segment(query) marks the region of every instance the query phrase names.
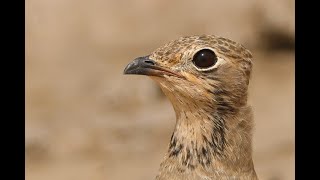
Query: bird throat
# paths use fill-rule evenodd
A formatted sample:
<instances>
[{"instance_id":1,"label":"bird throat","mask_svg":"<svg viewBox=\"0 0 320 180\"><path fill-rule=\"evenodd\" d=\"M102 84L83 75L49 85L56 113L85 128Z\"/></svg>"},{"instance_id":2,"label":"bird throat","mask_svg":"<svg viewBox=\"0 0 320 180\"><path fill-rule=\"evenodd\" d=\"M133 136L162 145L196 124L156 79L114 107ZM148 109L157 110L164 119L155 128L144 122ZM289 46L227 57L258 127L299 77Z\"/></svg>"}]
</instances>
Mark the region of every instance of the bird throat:
<instances>
[{"instance_id":1,"label":"bird throat","mask_svg":"<svg viewBox=\"0 0 320 180\"><path fill-rule=\"evenodd\" d=\"M200 171L216 172L220 171L228 174L227 171L234 172L252 172L253 170L251 143L251 129L252 125L251 108L247 106L239 107L234 107L223 102L215 105L199 102L186 101L177 99L182 96L175 93L175 97L165 89L162 89L173 105L176 115L176 125L170 141L167 153L163 161L160 166L160 171L168 173L175 170L181 173ZM235 168L230 170L229 167Z\"/></svg>"},{"instance_id":2,"label":"bird throat","mask_svg":"<svg viewBox=\"0 0 320 180\"><path fill-rule=\"evenodd\" d=\"M251 132L252 126L252 115L251 108L246 105L246 95L241 96L241 100L236 98L232 93L226 90L219 90L209 91L195 87L191 88L192 84L182 86L179 82L175 82L173 78L169 81L165 81L160 78L152 78L159 83L162 90L171 102L176 114L176 124L169 145L168 150L160 166L159 174L155 179L174 179L178 173L182 177L190 175L194 177L189 179L203 179L201 177L218 177L222 174L226 177L233 177L237 173L255 175L252 159Z\"/></svg>"},{"instance_id":3,"label":"bird throat","mask_svg":"<svg viewBox=\"0 0 320 180\"><path fill-rule=\"evenodd\" d=\"M225 154L226 142L226 131L225 120L217 115L216 113L211 114L207 114L204 110L199 110L196 112L186 111L180 112L179 118L176 121L176 125L169 144L168 155L169 158L177 158L181 160L181 165L186 167L191 170L195 168L199 165L205 167L210 166L214 159L219 159L224 158Z\"/></svg>"}]
</instances>

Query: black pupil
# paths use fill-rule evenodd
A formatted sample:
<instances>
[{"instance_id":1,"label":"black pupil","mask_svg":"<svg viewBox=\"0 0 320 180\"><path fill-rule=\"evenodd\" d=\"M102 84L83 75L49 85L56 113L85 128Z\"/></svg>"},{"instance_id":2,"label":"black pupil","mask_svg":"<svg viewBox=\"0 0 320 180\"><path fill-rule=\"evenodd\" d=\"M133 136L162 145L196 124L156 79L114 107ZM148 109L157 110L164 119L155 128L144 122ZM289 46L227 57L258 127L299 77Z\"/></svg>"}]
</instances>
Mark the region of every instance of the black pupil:
<instances>
[{"instance_id":1,"label":"black pupil","mask_svg":"<svg viewBox=\"0 0 320 180\"><path fill-rule=\"evenodd\" d=\"M193 62L197 67L202 68L208 68L214 65L217 61L217 57L213 51L207 49L203 49L196 53L193 58Z\"/></svg>"}]
</instances>

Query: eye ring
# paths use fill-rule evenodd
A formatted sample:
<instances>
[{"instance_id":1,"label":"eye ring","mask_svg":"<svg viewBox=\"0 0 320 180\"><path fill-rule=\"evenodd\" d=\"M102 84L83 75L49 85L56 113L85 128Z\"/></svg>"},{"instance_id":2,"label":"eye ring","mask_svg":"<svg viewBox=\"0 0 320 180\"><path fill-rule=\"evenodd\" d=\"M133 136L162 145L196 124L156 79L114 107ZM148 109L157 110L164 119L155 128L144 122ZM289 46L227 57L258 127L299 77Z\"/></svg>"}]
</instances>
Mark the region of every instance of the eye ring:
<instances>
[{"instance_id":1,"label":"eye ring","mask_svg":"<svg viewBox=\"0 0 320 180\"><path fill-rule=\"evenodd\" d=\"M212 69L214 67L218 60L218 58L213 50L209 49L202 49L200 50L194 54L192 61L192 62L198 70L202 71L206 71Z\"/></svg>"}]
</instances>

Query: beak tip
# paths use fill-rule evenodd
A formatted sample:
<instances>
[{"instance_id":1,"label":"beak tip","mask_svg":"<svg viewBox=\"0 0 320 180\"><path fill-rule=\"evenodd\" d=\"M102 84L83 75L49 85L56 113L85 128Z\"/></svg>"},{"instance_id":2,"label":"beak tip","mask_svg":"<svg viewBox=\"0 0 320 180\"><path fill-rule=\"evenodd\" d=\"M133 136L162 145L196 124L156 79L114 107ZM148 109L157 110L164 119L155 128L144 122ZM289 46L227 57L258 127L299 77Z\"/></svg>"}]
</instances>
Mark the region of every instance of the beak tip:
<instances>
[{"instance_id":1,"label":"beak tip","mask_svg":"<svg viewBox=\"0 0 320 180\"><path fill-rule=\"evenodd\" d=\"M127 71L126 67L123 71L124 76L126 73L127 75L127 73L126 69Z\"/></svg>"},{"instance_id":2,"label":"beak tip","mask_svg":"<svg viewBox=\"0 0 320 180\"><path fill-rule=\"evenodd\" d=\"M123 73L124 75L129 74L130 74L130 70L132 69L131 66L132 68L132 63L129 63L125 68L123 71Z\"/></svg>"}]
</instances>

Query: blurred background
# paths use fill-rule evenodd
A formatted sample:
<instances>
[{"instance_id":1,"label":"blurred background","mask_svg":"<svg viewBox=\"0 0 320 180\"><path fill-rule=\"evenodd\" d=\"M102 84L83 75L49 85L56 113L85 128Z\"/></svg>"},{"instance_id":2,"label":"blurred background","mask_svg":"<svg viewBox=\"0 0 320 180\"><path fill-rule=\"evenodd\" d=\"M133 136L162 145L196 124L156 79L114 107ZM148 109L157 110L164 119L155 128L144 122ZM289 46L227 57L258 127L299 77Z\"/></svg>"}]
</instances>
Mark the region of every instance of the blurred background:
<instances>
[{"instance_id":1,"label":"blurred background","mask_svg":"<svg viewBox=\"0 0 320 180\"><path fill-rule=\"evenodd\" d=\"M25 136L26 180L89 180L121 180L125 179L138 180L153 179L156 175L161 161L166 151L175 122L175 115L170 103L151 79L143 76L126 76L122 74L125 66L136 57L146 55L165 43L181 36L190 35L212 34L226 37L241 43L253 52L254 58L253 74L250 86L249 101L253 107L255 119L255 128L253 142L255 168L260 178L268 180L294 180L294 66L295 57L294 0L223 1L203 0L197 1L175 0L132 0L128 1L106 0L27 0L26 5L26 132Z\"/></svg>"}]
</instances>

